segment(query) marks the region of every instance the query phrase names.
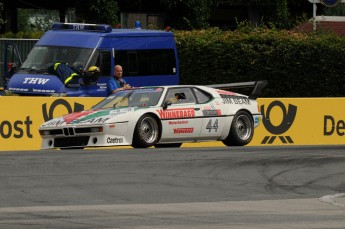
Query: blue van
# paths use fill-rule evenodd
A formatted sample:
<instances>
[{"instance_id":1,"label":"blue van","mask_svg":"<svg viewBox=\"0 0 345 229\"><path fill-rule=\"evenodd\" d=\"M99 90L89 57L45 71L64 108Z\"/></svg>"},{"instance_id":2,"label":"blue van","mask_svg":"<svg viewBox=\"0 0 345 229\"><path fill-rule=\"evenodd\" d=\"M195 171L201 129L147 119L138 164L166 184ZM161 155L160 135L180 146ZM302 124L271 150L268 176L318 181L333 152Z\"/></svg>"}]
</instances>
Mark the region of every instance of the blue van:
<instances>
[{"instance_id":1,"label":"blue van","mask_svg":"<svg viewBox=\"0 0 345 229\"><path fill-rule=\"evenodd\" d=\"M114 66L118 64L123 66L123 78L132 86L179 85L179 67L177 52L174 37L172 32L138 29L114 29L107 25L90 24L68 23L57 23L52 25L52 29L44 34L36 43L27 58L16 72L11 76L6 84L6 89L16 94L30 96L40 95L41 96L71 96L75 97L86 96L102 97L107 96L107 81L113 74ZM66 86L58 75L49 70L55 63L64 63L76 71L84 72L91 66L96 66L100 68L100 73L93 83L71 87Z\"/></svg>"}]
</instances>

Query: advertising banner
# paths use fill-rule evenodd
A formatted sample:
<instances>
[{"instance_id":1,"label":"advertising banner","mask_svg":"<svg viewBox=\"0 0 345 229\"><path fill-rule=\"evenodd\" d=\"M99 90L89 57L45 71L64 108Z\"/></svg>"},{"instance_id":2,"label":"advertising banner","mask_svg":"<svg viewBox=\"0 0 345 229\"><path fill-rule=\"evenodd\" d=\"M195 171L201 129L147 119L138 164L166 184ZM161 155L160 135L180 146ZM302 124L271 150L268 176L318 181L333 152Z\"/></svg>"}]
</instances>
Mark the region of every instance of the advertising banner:
<instances>
[{"instance_id":1,"label":"advertising banner","mask_svg":"<svg viewBox=\"0 0 345 229\"><path fill-rule=\"evenodd\" d=\"M41 138L38 131L39 126L44 122L52 118L77 111L79 111L90 108L103 98L92 98L80 97L76 98L54 97L30 97L8 96L2 96L0 99L0 103L2 107L0 114L0 150L33 150L40 149L41 145Z\"/></svg>"},{"instance_id":2,"label":"advertising banner","mask_svg":"<svg viewBox=\"0 0 345 229\"><path fill-rule=\"evenodd\" d=\"M322 145L345 144L345 105L345 98L283 98L285 99L273 98L271 99L263 98L258 100L263 117L262 124L255 131L254 138L250 145L262 146L277 145Z\"/></svg>"},{"instance_id":3,"label":"advertising banner","mask_svg":"<svg viewBox=\"0 0 345 229\"><path fill-rule=\"evenodd\" d=\"M259 127L255 129L254 137L249 146L299 145L328 145L345 144L345 102L345 98L259 98L258 100L260 109L263 116L262 121ZM89 109L103 98L92 98L80 97L76 98L58 97L33 97L1 96L0 100L2 107L0 114L0 151L9 150L38 150L41 146L41 138L38 131L39 126L44 122L52 118L77 111ZM220 141L214 145L223 145Z\"/></svg>"}]
</instances>

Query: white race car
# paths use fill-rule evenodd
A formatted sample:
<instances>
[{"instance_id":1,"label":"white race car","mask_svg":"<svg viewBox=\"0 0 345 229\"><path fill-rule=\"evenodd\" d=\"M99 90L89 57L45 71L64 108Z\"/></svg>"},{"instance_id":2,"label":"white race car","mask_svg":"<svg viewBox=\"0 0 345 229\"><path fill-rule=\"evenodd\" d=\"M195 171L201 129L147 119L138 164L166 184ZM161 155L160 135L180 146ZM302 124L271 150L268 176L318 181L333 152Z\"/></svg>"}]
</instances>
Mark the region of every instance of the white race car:
<instances>
[{"instance_id":1,"label":"white race car","mask_svg":"<svg viewBox=\"0 0 345 229\"><path fill-rule=\"evenodd\" d=\"M251 82L202 86L189 86L185 85L146 87L120 91L106 98L89 110L73 113L47 121L39 127L39 132L42 138L42 149L56 148L65 149L81 149L87 147L96 147L130 145L135 148L158 147L180 147L183 142L221 141L228 146L242 146L248 144L253 139L254 128L258 126L261 120L261 116L256 99L266 85L266 81ZM247 96L227 90L236 87L253 87L251 95Z\"/></svg>"}]
</instances>

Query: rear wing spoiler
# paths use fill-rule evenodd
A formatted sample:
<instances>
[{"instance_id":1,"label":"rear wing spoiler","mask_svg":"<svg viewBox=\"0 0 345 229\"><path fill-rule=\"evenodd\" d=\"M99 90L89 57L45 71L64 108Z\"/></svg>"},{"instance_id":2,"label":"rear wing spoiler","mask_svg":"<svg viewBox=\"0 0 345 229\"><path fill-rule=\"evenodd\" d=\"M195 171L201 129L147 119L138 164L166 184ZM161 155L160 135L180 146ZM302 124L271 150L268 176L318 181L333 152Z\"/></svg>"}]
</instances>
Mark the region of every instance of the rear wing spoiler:
<instances>
[{"instance_id":1,"label":"rear wing spoiler","mask_svg":"<svg viewBox=\"0 0 345 229\"><path fill-rule=\"evenodd\" d=\"M263 80L259 81L244 82L236 83L221 84L205 85L212 88L213 88L225 90L232 89L241 88L245 88L252 87L253 89L251 93L248 98L251 99L257 99L262 93L263 89L267 86L268 82L267 80Z\"/></svg>"}]
</instances>

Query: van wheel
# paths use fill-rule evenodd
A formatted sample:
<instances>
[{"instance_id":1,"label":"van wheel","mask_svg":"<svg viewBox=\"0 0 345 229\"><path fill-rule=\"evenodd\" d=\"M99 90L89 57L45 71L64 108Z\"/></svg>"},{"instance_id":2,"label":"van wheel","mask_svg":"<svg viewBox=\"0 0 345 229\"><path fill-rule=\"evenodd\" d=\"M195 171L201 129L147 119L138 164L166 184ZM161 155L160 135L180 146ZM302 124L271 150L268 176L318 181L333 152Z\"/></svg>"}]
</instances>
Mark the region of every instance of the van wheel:
<instances>
[{"instance_id":1,"label":"van wheel","mask_svg":"<svg viewBox=\"0 0 345 229\"><path fill-rule=\"evenodd\" d=\"M145 148L150 147L156 144L158 140L159 134L159 126L156 119L151 115L146 114L141 117L140 118L137 123L134 132L133 136L132 147L137 148Z\"/></svg>"},{"instance_id":2,"label":"van wheel","mask_svg":"<svg viewBox=\"0 0 345 229\"><path fill-rule=\"evenodd\" d=\"M155 144L154 147L157 148L178 148L183 144L181 143L168 143L166 144Z\"/></svg>"},{"instance_id":3,"label":"van wheel","mask_svg":"<svg viewBox=\"0 0 345 229\"><path fill-rule=\"evenodd\" d=\"M243 146L248 144L252 140L254 132L254 126L252 116L247 112L243 111L239 111L234 117L231 126L230 131L228 136L225 140L221 141L227 146Z\"/></svg>"}]
</instances>

